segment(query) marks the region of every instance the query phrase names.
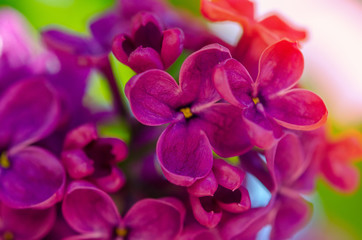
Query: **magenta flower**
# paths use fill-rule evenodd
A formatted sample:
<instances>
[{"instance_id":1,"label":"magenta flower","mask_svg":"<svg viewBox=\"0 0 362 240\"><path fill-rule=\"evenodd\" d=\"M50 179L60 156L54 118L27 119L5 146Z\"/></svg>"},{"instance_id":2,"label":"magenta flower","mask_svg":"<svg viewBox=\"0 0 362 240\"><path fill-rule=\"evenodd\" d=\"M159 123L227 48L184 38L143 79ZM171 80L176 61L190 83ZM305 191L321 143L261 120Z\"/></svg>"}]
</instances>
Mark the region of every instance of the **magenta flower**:
<instances>
[{"instance_id":1,"label":"magenta flower","mask_svg":"<svg viewBox=\"0 0 362 240\"><path fill-rule=\"evenodd\" d=\"M85 124L69 132L66 137L62 154L62 161L70 177L74 179L85 179L93 183L106 192L117 192L125 183L125 177L121 170L117 167L117 163L125 159L127 155L127 147L125 143L119 139L113 138L100 138L94 125L90 124Z\"/></svg>"},{"instance_id":2,"label":"magenta flower","mask_svg":"<svg viewBox=\"0 0 362 240\"><path fill-rule=\"evenodd\" d=\"M57 125L59 118L59 103L54 91L51 87L44 79L38 78L22 80L15 84L6 91L0 100L0 190L0 198L3 203L11 207L22 208L34 206L49 206L58 201L61 195L65 180L65 175L64 170L57 158L47 151L39 147L29 145L39 140L50 133Z\"/></svg>"},{"instance_id":3,"label":"magenta flower","mask_svg":"<svg viewBox=\"0 0 362 240\"><path fill-rule=\"evenodd\" d=\"M183 50L183 46L184 36L182 30L177 28L174 28L163 30L161 23L156 16L148 12L141 12L133 17L132 22L132 35L122 34L116 36L113 41L112 50L116 58L123 63L131 67L135 72L139 73L151 69L166 69L176 60Z\"/></svg>"},{"instance_id":4,"label":"magenta flower","mask_svg":"<svg viewBox=\"0 0 362 240\"><path fill-rule=\"evenodd\" d=\"M0 202L0 239L7 240L22 239L31 240L35 240L40 239L46 235L50 231L54 224L56 218L56 214L55 207L44 209L14 209L6 206Z\"/></svg>"},{"instance_id":5,"label":"magenta flower","mask_svg":"<svg viewBox=\"0 0 362 240\"><path fill-rule=\"evenodd\" d=\"M235 213L240 213L249 209L251 205L249 194L245 187L241 185L246 174L239 168L231 165L220 159L214 159L214 163L212 171L204 178L197 181L192 185L188 189L192 209L195 217L198 222L203 225L210 228L217 226L221 219L224 211Z\"/></svg>"},{"instance_id":6,"label":"magenta flower","mask_svg":"<svg viewBox=\"0 0 362 240\"><path fill-rule=\"evenodd\" d=\"M183 205L178 200L173 198L153 199L145 199L139 201L131 207L122 219L112 199L104 192L86 182L79 181L71 183L68 189L63 202L63 215L71 227L75 230L80 233L80 235L67 238L65 239L115 239L120 240L125 239L134 240L139 239L150 240L155 238L163 240L175 239L180 233L182 229L185 212Z\"/></svg>"},{"instance_id":7,"label":"magenta flower","mask_svg":"<svg viewBox=\"0 0 362 240\"><path fill-rule=\"evenodd\" d=\"M315 94L307 90L294 88L302 73L304 64L302 54L294 43L283 40L268 47L263 53L260 59L258 76L254 81L250 76L244 66L234 59L229 59L225 61L216 68L214 75L214 79L215 85L223 98L233 105L237 106L243 110L243 116L247 130L252 141L256 146L263 148L270 148L276 138L282 137L282 127L299 130L310 130L315 129L322 125L326 120L327 116L327 110L321 98Z\"/></svg>"},{"instance_id":8,"label":"magenta flower","mask_svg":"<svg viewBox=\"0 0 362 240\"><path fill-rule=\"evenodd\" d=\"M189 56L181 67L179 84L166 72L158 70L149 70L132 78L127 84L125 91L130 102L131 108L136 118L143 124L152 126L170 123L159 139L156 150L162 170L168 180L176 185L189 186L197 180L206 177L212 168L213 162L212 149L219 155L228 157L243 153L251 148L241 117L241 112L237 108L225 103L216 103L220 97L213 85L211 76L214 66L230 57L229 51L220 45L214 44L205 47Z\"/></svg>"}]
</instances>

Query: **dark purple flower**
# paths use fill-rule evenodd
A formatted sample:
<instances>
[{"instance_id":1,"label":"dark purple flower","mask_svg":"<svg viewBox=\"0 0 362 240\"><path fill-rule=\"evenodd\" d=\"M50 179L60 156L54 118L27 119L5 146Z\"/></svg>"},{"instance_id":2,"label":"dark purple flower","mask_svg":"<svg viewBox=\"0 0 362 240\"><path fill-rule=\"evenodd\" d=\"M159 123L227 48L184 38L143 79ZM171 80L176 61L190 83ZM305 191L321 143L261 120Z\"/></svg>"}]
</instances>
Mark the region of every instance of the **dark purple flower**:
<instances>
[{"instance_id":1,"label":"dark purple flower","mask_svg":"<svg viewBox=\"0 0 362 240\"><path fill-rule=\"evenodd\" d=\"M148 12L141 12L134 16L132 20L132 32L130 37L128 34L121 34L116 36L113 41L112 50L113 53L118 60L132 68L135 72L139 73L151 69L166 69L176 60L183 50L183 46L184 36L182 30L175 28L164 30L160 22L155 15Z\"/></svg>"},{"instance_id":2,"label":"dark purple flower","mask_svg":"<svg viewBox=\"0 0 362 240\"><path fill-rule=\"evenodd\" d=\"M127 84L125 91L130 102L131 108L137 120L146 125L155 126L170 123L159 139L157 145L157 153L161 167L167 179L176 185L189 186L197 180L203 178L209 174L213 164L212 150L224 157L229 157L244 153L251 147L241 117L241 112L237 108L225 103L216 103L220 97L213 85L211 76L214 68L218 63L231 57L229 51L220 45L214 44L206 47L194 53L187 58L181 68L179 85L168 73L160 70L149 70L132 78Z\"/></svg>"},{"instance_id":3,"label":"dark purple flower","mask_svg":"<svg viewBox=\"0 0 362 240\"><path fill-rule=\"evenodd\" d=\"M220 159L214 159L214 164L212 170L207 177L196 181L196 182L187 189L190 195L190 200L193 212L196 219L200 224L210 228L217 226L221 219L224 211L235 213L240 213L249 209L251 205L249 194L246 188L241 185L246 174L239 168L231 165Z\"/></svg>"},{"instance_id":4,"label":"dark purple flower","mask_svg":"<svg viewBox=\"0 0 362 240\"><path fill-rule=\"evenodd\" d=\"M29 145L39 140L47 135L55 128L59 118L59 102L57 97L48 82L41 78L33 78L24 80L15 84L6 91L0 100L0 192L0 198L3 203L9 206L19 208L24 208L34 206L39 206L43 207L53 205L61 196L65 180L65 171L57 158L47 151L39 147Z\"/></svg>"},{"instance_id":5,"label":"dark purple flower","mask_svg":"<svg viewBox=\"0 0 362 240\"><path fill-rule=\"evenodd\" d=\"M127 155L127 146L122 140L114 138L100 138L97 133L96 127L91 124L85 124L69 132L66 137L62 154L62 161L70 177L74 179L82 179L84 178L93 183L106 192L116 192L125 184L125 177L121 170L117 167L117 163L125 159Z\"/></svg>"},{"instance_id":6,"label":"dark purple flower","mask_svg":"<svg viewBox=\"0 0 362 240\"><path fill-rule=\"evenodd\" d=\"M54 224L56 218L56 214L55 207L44 209L15 209L8 207L0 202L0 239L7 240L15 240L19 239L34 240L40 239L46 235L50 231Z\"/></svg>"},{"instance_id":7,"label":"dark purple flower","mask_svg":"<svg viewBox=\"0 0 362 240\"><path fill-rule=\"evenodd\" d=\"M276 138L282 137L282 127L298 130L310 130L315 129L325 123L327 116L327 110L321 98L312 92L302 89L294 88L302 73L304 64L302 54L295 43L283 40L272 45L265 50L261 56L259 66L259 73L257 78L253 80L243 65L234 59L228 59L218 66L214 74L214 79L215 85L223 98L233 105L237 106L243 110L243 115L249 135L253 143L257 146L263 148L270 148L274 143Z\"/></svg>"},{"instance_id":8,"label":"dark purple flower","mask_svg":"<svg viewBox=\"0 0 362 240\"><path fill-rule=\"evenodd\" d=\"M112 199L104 192L86 182L79 181L71 183L68 189L63 202L63 214L70 226L81 234L77 236L66 238L67 239L115 239L119 240L126 239L132 240L141 239L150 240L155 238L164 240L175 239L180 233L182 229L185 213L185 209L179 200L173 198L153 199L148 199L140 200L131 207L122 219Z\"/></svg>"}]
</instances>

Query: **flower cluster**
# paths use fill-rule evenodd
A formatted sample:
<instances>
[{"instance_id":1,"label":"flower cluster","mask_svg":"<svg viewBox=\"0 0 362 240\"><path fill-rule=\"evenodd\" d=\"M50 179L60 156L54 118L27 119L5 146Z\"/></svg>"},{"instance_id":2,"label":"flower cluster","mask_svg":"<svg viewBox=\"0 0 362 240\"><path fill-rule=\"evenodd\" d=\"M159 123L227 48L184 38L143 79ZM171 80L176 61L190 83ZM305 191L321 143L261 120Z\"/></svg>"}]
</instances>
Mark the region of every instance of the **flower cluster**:
<instances>
[{"instance_id":1,"label":"flower cluster","mask_svg":"<svg viewBox=\"0 0 362 240\"><path fill-rule=\"evenodd\" d=\"M303 196L314 192L316 177L323 176L339 191L353 191L358 185L359 175L350 162L362 157L362 138L359 133L348 134L333 141L324 125L328 114L324 102L318 95L301 87L298 83L305 65L299 43L306 38L306 31L297 29L275 14L259 21L254 12L254 2L247 0L201 0L201 12L208 21L233 21L241 24L244 34L234 47L209 32L203 21L158 0L120 0L117 7L90 23L91 36L82 36L54 29L47 29L41 32L42 44L29 37L29 26L18 13L10 9L0 9L0 200L0 239L8 240L25 239L136 239L186 240L207 239L254 239L265 226L272 226L269 239L288 239L307 224L312 212L311 204ZM96 71L106 79L113 98L112 109L84 104L91 76ZM128 78L124 90L114 73L119 65L134 70L134 76ZM255 194L256 184L265 188L266 195ZM114 136L121 131L130 137L122 139ZM112 136L101 129L111 128ZM175 60L182 66L178 70Z\"/></svg>"}]
</instances>

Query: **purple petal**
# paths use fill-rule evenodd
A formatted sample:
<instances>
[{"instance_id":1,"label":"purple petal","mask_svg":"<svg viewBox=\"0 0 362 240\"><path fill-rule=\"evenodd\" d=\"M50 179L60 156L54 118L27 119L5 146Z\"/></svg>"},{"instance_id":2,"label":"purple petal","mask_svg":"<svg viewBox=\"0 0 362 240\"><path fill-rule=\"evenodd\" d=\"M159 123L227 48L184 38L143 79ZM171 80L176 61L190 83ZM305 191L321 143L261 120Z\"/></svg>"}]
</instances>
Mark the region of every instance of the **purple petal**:
<instances>
[{"instance_id":1,"label":"purple petal","mask_svg":"<svg viewBox=\"0 0 362 240\"><path fill-rule=\"evenodd\" d=\"M170 29L163 31L163 36L161 52L161 58L163 62L165 69L166 69L173 64L180 55L182 53L184 40L184 35L182 30L177 28L173 28L175 29Z\"/></svg>"},{"instance_id":2,"label":"purple petal","mask_svg":"<svg viewBox=\"0 0 362 240\"><path fill-rule=\"evenodd\" d=\"M51 132L55 128L58 121L60 105L54 91L44 78L35 78L22 81L15 84L5 92L0 101L0 130L0 146L3 147L9 148L22 145L27 145L41 139Z\"/></svg>"},{"instance_id":3,"label":"purple petal","mask_svg":"<svg viewBox=\"0 0 362 240\"><path fill-rule=\"evenodd\" d=\"M274 120L270 119L258 110L257 107L252 107L244 110L243 114L246 130L249 136L252 143L256 146L263 149L268 149L272 147L276 143L276 139L280 138L283 134L282 129Z\"/></svg>"},{"instance_id":4,"label":"purple petal","mask_svg":"<svg viewBox=\"0 0 362 240\"><path fill-rule=\"evenodd\" d=\"M190 98L198 101L204 103L210 102L217 101L220 97L214 86L212 78L213 72L214 67L221 62L231 57L230 53L228 49L220 45L216 44L211 44L192 54L185 60L181 68L180 73L180 85L183 91L188 94Z\"/></svg>"},{"instance_id":5,"label":"purple petal","mask_svg":"<svg viewBox=\"0 0 362 240\"><path fill-rule=\"evenodd\" d=\"M55 204L62 196L63 189L65 182L65 173L63 168L58 159L47 151L37 147L28 147L17 151L8 155L10 164L9 168L0 170L0 196L2 201L7 205L18 208L25 208L35 206L47 207Z\"/></svg>"},{"instance_id":6,"label":"purple petal","mask_svg":"<svg viewBox=\"0 0 362 240\"><path fill-rule=\"evenodd\" d=\"M223 187L233 191L239 188L240 188L245 176L245 172L243 172L240 168L233 166L225 161L221 159L214 159L213 171L215 175L217 181L219 185L223 186Z\"/></svg>"},{"instance_id":7,"label":"purple petal","mask_svg":"<svg viewBox=\"0 0 362 240\"><path fill-rule=\"evenodd\" d=\"M135 49L135 47L131 38L124 34L119 34L121 35L117 35L113 40L112 45L112 51L115 57L121 62L126 65L128 65L128 60L129 56Z\"/></svg>"},{"instance_id":8,"label":"purple petal","mask_svg":"<svg viewBox=\"0 0 362 240\"><path fill-rule=\"evenodd\" d=\"M133 69L136 73L141 73L148 70L153 69L164 69L163 63L159 54L153 48L147 47L142 47L140 46L135 50L131 53L128 59L128 66Z\"/></svg>"},{"instance_id":9,"label":"purple petal","mask_svg":"<svg viewBox=\"0 0 362 240\"><path fill-rule=\"evenodd\" d=\"M223 103L219 103L213 105L202 111L198 114L198 120L197 125L206 133L211 145L216 153L223 157L230 157L242 154L249 150L252 146L250 140L246 131L245 130L245 125L242 119L242 115L241 110L229 104Z\"/></svg>"},{"instance_id":10,"label":"purple petal","mask_svg":"<svg viewBox=\"0 0 362 240\"><path fill-rule=\"evenodd\" d=\"M128 149L126 143L119 139L115 138L100 138L96 140L97 145L101 147L102 146L110 146L111 150L110 149L111 157L110 162L114 164L115 164L122 161L127 157L128 153ZM105 157L104 155L103 158Z\"/></svg>"},{"instance_id":11,"label":"purple petal","mask_svg":"<svg viewBox=\"0 0 362 240\"><path fill-rule=\"evenodd\" d=\"M197 197L208 196L213 196L218 187L218 184L215 177L214 173L211 170L210 173L204 178L198 180L193 184L189 187L187 189L189 193L190 194Z\"/></svg>"},{"instance_id":12,"label":"purple petal","mask_svg":"<svg viewBox=\"0 0 362 240\"><path fill-rule=\"evenodd\" d=\"M219 187L215 194L215 197L217 200L218 205L224 210L233 213L240 213L250 209L251 205L251 202L248 190L244 187L241 186L239 189L233 190L233 191L223 187Z\"/></svg>"},{"instance_id":13,"label":"purple petal","mask_svg":"<svg viewBox=\"0 0 362 240\"><path fill-rule=\"evenodd\" d=\"M183 225L185 210L181 203L176 199L171 200L169 199L164 200L162 199L144 199L133 205L124 218L126 226L129 232L126 238L130 240L145 239L154 239L155 236L161 240L175 239L181 232Z\"/></svg>"},{"instance_id":14,"label":"purple petal","mask_svg":"<svg viewBox=\"0 0 362 240\"><path fill-rule=\"evenodd\" d=\"M176 110L179 106L179 97L181 94L181 90L172 77L164 71L156 70L151 70L144 73L137 75L127 83L125 91L131 106L132 111L138 121L146 125L159 125L171 122L176 116Z\"/></svg>"},{"instance_id":15,"label":"purple petal","mask_svg":"<svg viewBox=\"0 0 362 240\"><path fill-rule=\"evenodd\" d=\"M98 137L96 126L92 124L85 124L81 126L74 129L68 133L65 139L64 148L64 149L68 150L73 149L81 149L83 148L91 142L97 139Z\"/></svg>"},{"instance_id":16,"label":"purple petal","mask_svg":"<svg viewBox=\"0 0 362 240\"><path fill-rule=\"evenodd\" d=\"M213 75L213 79L216 88L222 97L227 101L233 105L242 108L244 108L252 104L252 85L253 81L245 67L235 59L228 59L216 67Z\"/></svg>"},{"instance_id":17,"label":"purple petal","mask_svg":"<svg viewBox=\"0 0 362 240\"><path fill-rule=\"evenodd\" d=\"M274 240L275 239L288 239L293 236L296 232L305 226L308 222L311 216L312 212L312 205L307 202L301 197L280 197L277 202L279 205L278 211L276 216L274 222L271 234L270 239Z\"/></svg>"},{"instance_id":18,"label":"purple petal","mask_svg":"<svg viewBox=\"0 0 362 240\"><path fill-rule=\"evenodd\" d=\"M121 170L116 167L112 167L111 170L110 174L100 177L94 177L89 180L91 181L101 189L106 192L111 193L116 192L123 187L126 181L126 178Z\"/></svg>"},{"instance_id":19,"label":"purple petal","mask_svg":"<svg viewBox=\"0 0 362 240\"><path fill-rule=\"evenodd\" d=\"M4 226L2 226L2 230L4 229L10 232L14 235L14 239L26 239L31 240L40 239L46 235L51 229L55 223L56 215L55 207L44 209L15 209L5 206L3 203L1 206L1 216L4 220Z\"/></svg>"},{"instance_id":20,"label":"purple petal","mask_svg":"<svg viewBox=\"0 0 362 240\"><path fill-rule=\"evenodd\" d=\"M200 179L208 175L212 167L213 161L211 146L206 136L195 124L182 123L170 124L159 138L156 149L162 170L168 180L176 185L189 186L194 183L198 179Z\"/></svg>"},{"instance_id":21,"label":"purple petal","mask_svg":"<svg viewBox=\"0 0 362 240\"><path fill-rule=\"evenodd\" d=\"M132 18L132 34L135 46L141 46L145 48L147 47L151 48L155 50L159 53L161 52L162 38L162 27L160 21L156 16L149 12L140 12Z\"/></svg>"},{"instance_id":22,"label":"purple petal","mask_svg":"<svg viewBox=\"0 0 362 240\"><path fill-rule=\"evenodd\" d=\"M287 128L298 130L311 130L316 129L325 123L327 118L328 113L325 105L323 101L320 97L313 93L307 90L301 89L293 89L280 96L276 96L267 100L265 111L272 117L281 125Z\"/></svg>"},{"instance_id":23,"label":"purple petal","mask_svg":"<svg viewBox=\"0 0 362 240\"><path fill-rule=\"evenodd\" d=\"M208 196L202 197L201 198L190 195L190 201L193 213L195 218L200 224L205 226L209 228L213 228L217 226L221 219L222 215L221 209L213 198L212 196Z\"/></svg>"},{"instance_id":24,"label":"purple petal","mask_svg":"<svg viewBox=\"0 0 362 240\"><path fill-rule=\"evenodd\" d=\"M64 217L70 226L75 230L81 233L98 233L106 235L111 233L114 227L118 226L121 220L116 206L110 196L89 183L82 181L75 182L72 182L69 186L67 192L63 201L62 210Z\"/></svg>"},{"instance_id":25,"label":"purple petal","mask_svg":"<svg viewBox=\"0 0 362 240\"><path fill-rule=\"evenodd\" d=\"M83 150L80 149L77 149L73 150L63 151L61 157L62 162L64 166L71 178L76 179L80 179L90 175L94 173L94 162L90 159L87 156Z\"/></svg>"},{"instance_id":26,"label":"purple petal","mask_svg":"<svg viewBox=\"0 0 362 240\"><path fill-rule=\"evenodd\" d=\"M265 96L277 93L282 90L287 89L295 85L301 76L303 71L304 65L303 55L298 48L296 43L293 43L286 40L282 40L268 47L263 53L260 59L259 66L259 73L257 78L256 83L260 92Z\"/></svg>"}]
</instances>

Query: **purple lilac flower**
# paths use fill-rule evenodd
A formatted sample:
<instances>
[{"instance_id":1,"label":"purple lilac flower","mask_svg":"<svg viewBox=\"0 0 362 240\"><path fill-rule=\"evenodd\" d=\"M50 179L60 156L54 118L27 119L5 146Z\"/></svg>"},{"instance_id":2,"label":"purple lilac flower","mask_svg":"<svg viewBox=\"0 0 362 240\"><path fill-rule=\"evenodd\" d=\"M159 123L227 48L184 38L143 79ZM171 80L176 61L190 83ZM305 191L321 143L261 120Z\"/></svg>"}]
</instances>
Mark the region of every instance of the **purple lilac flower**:
<instances>
[{"instance_id":1,"label":"purple lilac flower","mask_svg":"<svg viewBox=\"0 0 362 240\"><path fill-rule=\"evenodd\" d=\"M223 98L233 105L237 106L243 110L243 117L245 121L247 129L253 143L257 146L263 148L270 148L274 143L276 138L282 137L282 127L299 130L314 130L326 122L327 110L321 98L312 92L303 89L293 88L303 72L303 57L296 44L285 40L283 40L268 47L263 53L260 59L258 76L254 81L250 76L244 66L234 59L228 59L218 66L214 75L214 79L215 85Z\"/></svg>"},{"instance_id":2,"label":"purple lilac flower","mask_svg":"<svg viewBox=\"0 0 362 240\"><path fill-rule=\"evenodd\" d=\"M46 150L35 146L28 146L47 135L55 128L59 118L59 103L54 91L46 80L39 78L25 79L11 86L3 95L0 100L0 184L0 198L3 203L11 207L22 208L34 206L40 206L44 207L52 205L61 197L65 179L65 175L64 170L58 159Z\"/></svg>"},{"instance_id":3,"label":"purple lilac flower","mask_svg":"<svg viewBox=\"0 0 362 240\"><path fill-rule=\"evenodd\" d=\"M46 235L50 231L54 224L56 218L56 214L55 207L52 207L44 209L14 209L9 207L5 205L0 202L0 239L7 240L15 240L19 239L34 240L40 239Z\"/></svg>"},{"instance_id":4,"label":"purple lilac flower","mask_svg":"<svg viewBox=\"0 0 362 240\"><path fill-rule=\"evenodd\" d=\"M112 51L116 58L123 63L131 67L135 72L140 73L147 70L156 68L157 69L166 69L176 60L183 50L184 35L181 29L175 28L164 30L161 23L156 16L148 12L140 12L132 18L132 32L131 36L124 34L117 35L113 40Z\"/></svg>"},{"instance_id":5,"label":"purple lilac flower","mask_svg":"<svg viewBox=\"0 0 362 240\"><path fill-rule=\"evenodd\" d=\"M121 170L117 167L117 163L125 159L127 155L127 147L125 143L119 139L113 138L100 138L94 125L90 124L86 124L75 129L68 133L65 139L64 148L62 154L62 161L70 177L74 179L86 179L96 185L103 190L107 192L116 192L125 184L125 177Z\"/></svg>"},{"instance_id":6,"label":"purple lilac flower","mask_svg":"<svg viewBox=\"0 0 362 240\"><path fill-rule=\"evenodd\" d=\"M234 213L240 213L249 209L251 205L249 194L246 188L241 185L246 174L239 168L231 165L220 159L214 159L214 164L211 172L205 178L198 180L187 189L190 195L190 200L193 212L196 219L199 223L207 227L212 228L216 226L220 221L223 215L223 211Z\"/></svg>"},{"instance_id":7,"label":"purple lilac flower","mask_svg":"<svg viewBox=\"0 0 362 240\"><path fill-rule=\"evenodd\" d=\"M132 78L127 84L125 91L130 102L131 108L137 120L146 125L154 126L171 123L161 135L158 141L156 150L162 170L168 180L177 185L189 186L197 180L206 177L212 168L213 162L212 149L218 154L224 157L228 157L243 153L248 150L251 146L242 121L240 110L226 103L217 103L220 97L213 85L211 76L214 66L226 59L231 58L228 49L214 43L194 53L187 58L181 68L179 85L168 73L160 70L149 70Z\"/></svg>"},{"instance_id":8,"label":"purple lilac flower","mask_svg":"<svg viewBox=\"0 0 362 240\"><path fill-rule=\"evenodd\" d=\"M71 183L68 189L63 202L63 215L71 227L81 234L67 239L116 239L118 240L127 239L131 240L136 239L154 239L156 235L158 239L167 240L176 238L180 233L182 229L185 210L182 204L178 200L173 198L153 199L144 199L137 202L127 212L122 219L112 199L106 193L86 182L81 181Z\"/></svg>"}]
</instances>

